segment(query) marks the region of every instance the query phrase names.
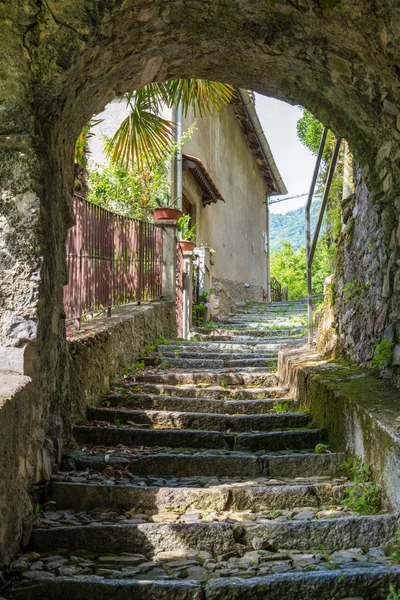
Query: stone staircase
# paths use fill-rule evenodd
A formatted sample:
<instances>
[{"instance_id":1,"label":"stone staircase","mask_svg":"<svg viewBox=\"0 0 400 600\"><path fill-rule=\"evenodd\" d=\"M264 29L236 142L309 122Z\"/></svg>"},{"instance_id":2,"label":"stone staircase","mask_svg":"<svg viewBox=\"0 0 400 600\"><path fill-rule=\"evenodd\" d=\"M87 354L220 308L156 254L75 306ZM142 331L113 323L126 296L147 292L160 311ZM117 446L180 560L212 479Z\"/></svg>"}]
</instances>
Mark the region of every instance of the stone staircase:
<instances>
[{"instance_id":1,"label":"stone staircase","mask_svg":"<svg viewBox=\"0 0 400 600\"><path fill-rule=\"evenodd\" d=\"M78 449L63 458L62 469L52 479L49 498L37 513L30 549L17 558L9 571L15 579L10 596L17 599L175 600L241 600L250 594L254 599L311 600L383 600L389 595L389 583L400 588L400 567L394 564L392 544L398 528L398 516L382 510L372 515L357 514L344 504L354 483L341 469L347 455L329 451L327 432L313 427L311 416L301 411L275 376L278 349L304 333L305 306L301 303L242 305L235 316L226 319L218 328L193 331L193 341L161 341L150 355L110 391L97 406L89 409L87 422L76 425L74 433Z\"/></svg>"}]
</instances>

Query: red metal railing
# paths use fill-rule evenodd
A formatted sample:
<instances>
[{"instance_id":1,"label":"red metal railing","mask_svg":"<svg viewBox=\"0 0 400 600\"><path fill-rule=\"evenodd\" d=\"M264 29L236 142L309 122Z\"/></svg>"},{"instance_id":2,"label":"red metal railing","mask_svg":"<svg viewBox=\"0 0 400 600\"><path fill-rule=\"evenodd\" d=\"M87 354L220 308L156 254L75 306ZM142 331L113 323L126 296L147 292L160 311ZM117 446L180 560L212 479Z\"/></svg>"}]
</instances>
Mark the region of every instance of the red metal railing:
<instances>
[{"instance_id":1,"label":"red metal railing","mask_svg":"<svg viewBox=\"0 0 400 600\"><path fill-rule=\"evenodd\" d=\"M159 298L162 293L162 266L163 262L162 241L162 230L154 224L124 217L106 210L75 195L73 205L76 224L68 231L66 245L68 284L64 288L64 303L67 319L75 319L78 327L81 317L99 310L107 309L110 315L111 307L132 302L139 302Z\"/></svg>"},{"instance_id":2,"label":"red metal railing","mask_svg":"<svg viewBox=\"0 0 400 600\"><path fill-rule=\"evenodd\" d=\"M176 250L176 315L177 335L178 339L183 337L183 311L184 289L184 258L182 250L178 242Z\"/></svg>"}]
</instances>

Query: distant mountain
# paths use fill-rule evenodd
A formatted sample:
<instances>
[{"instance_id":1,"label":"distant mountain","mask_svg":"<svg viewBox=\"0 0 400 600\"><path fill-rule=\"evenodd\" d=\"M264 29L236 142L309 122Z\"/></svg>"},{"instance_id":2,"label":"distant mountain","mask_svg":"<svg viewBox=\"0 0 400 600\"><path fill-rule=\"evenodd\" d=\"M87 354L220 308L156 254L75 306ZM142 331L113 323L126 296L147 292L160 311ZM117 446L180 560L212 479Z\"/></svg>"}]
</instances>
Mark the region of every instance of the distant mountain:
<instances>
[{"instance_id":1,"label":"distant mountain","mask_svg":"<svg viewBox=\"0 0 400 600\"><path fill-rule=\"evenodd\" d=\"M298 209L288 212L284 214L270 213L270 222L271 250L279 249L280 243L284 241L289 241L295 250L305 246L305 206ZM315 228L321 204L321 201L315 200L312 205L311 212L311 231L313 232Z\"/></svg>"}]
</instances>

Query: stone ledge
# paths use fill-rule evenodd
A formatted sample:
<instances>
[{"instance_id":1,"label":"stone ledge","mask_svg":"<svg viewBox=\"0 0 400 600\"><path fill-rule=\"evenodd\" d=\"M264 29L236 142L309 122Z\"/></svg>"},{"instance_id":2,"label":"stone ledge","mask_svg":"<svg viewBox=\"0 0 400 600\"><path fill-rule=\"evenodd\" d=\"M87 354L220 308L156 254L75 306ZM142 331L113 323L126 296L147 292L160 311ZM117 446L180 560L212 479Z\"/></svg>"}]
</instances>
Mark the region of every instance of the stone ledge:
<instances>
[{"instance_id":1,"label":"stone ledge","mask_svg":"<svg viewBox=\"0 0 400 600\"><path fill-rule=\"evenodd\" d=\"M72 416L84 417L89 404L97 404L102 393L106 391L110 384L110 378L121 372L124 366L133 364L143 351L145 344L152 341L161 335L172 338L176 337L175 306L172 301L160 300L138 306L134 305L119 308L114 310L111 317L102 316L94 319L85 324L85 328L69 335L69 343L70 359L69 363L70 373L70 387L69 396Z\"/></svg>"},{"instance_id":2,"label":"stone ledge","mask_svg":"<svg viewBox=\"0 0 400 600\"><path fill-rule=\"evenodd\" d=\"M346 450L355 455L361 456L372 470L374 478L384 489L388 500L395 509L400 509L400 392L389 385L387 381L371 377L368 373L353 365L324 360L317 351L301 342L294 347L282 349L279 353L278 364L278 377L280 382L290 386L290 395L297 396L301 407L310 411L314 426L328 429L331 450Z\"/></svg>"},{"instance_id":3,"label":"stone ledge","mask_svg":"<svg viewBox=\"0 0 400 600\"><path fill-rule=\"evenodd\" d=\"M0 371L0 408L9 400L11 400L14 396L20 392L31 382L31 378L27 376L21 375L11 371Z\"/></svg>"}]
</instances>

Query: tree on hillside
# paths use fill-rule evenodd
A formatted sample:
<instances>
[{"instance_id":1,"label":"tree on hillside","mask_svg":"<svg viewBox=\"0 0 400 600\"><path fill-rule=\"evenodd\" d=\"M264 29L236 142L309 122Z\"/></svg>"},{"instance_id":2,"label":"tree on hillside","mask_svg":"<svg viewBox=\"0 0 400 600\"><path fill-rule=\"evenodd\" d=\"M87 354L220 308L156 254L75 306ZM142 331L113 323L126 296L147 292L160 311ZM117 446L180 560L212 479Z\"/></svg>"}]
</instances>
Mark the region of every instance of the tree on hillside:
<instances>
[{"instance_id":1,"label":"tree on hillside","mask_svg":"<svg viewBox=\"0 0 400 600\"><path fill-rule=\"evenodd\" d=\"M276 278L283 286L288 286L289 294L289 299L294 300L305 298L307 294L306 273L306 252L304 247L296 251L293 248L290 242L283 242L280 249L272 251L271 256L271 276ZM325 238L322 238L318 243L312 269L313 285L313 294L319 294L323 292L323 286L325 278L332 272L331 255L330 249Z\"/></svg>"},{"instance_id":2,"label":"tree on hillside","mask_svg":"<svg viewBox=\"0 0 400 600\"><path fill-rule=\"evenodd\" d=\"M343 150L341 150L339 156L329 195L325 219L325 229L328 243L334 252L335 246L335 242L341 230L341 208L343 185ZM311 112L302 107L303 115L297 123L297 131L298 139L315 154L317 154L323 129L323 125L318 120ZM333 133L329 130L322 158L322 164L317 183L316 192L316 197L321 200L329 167L332 151L335 141Z\"/></svg>"}]
</instances>

